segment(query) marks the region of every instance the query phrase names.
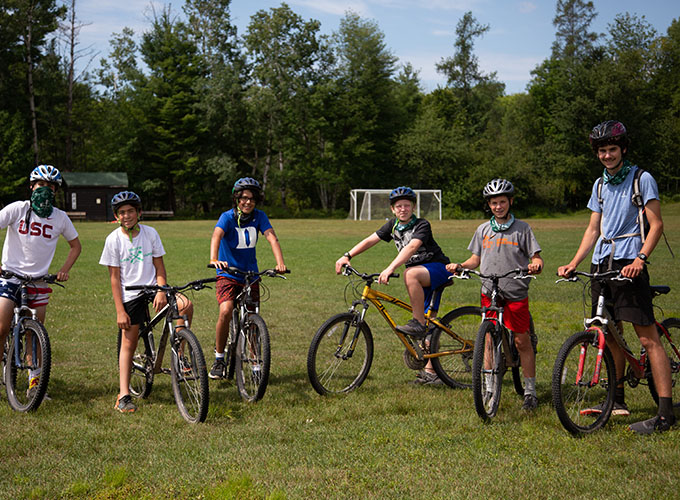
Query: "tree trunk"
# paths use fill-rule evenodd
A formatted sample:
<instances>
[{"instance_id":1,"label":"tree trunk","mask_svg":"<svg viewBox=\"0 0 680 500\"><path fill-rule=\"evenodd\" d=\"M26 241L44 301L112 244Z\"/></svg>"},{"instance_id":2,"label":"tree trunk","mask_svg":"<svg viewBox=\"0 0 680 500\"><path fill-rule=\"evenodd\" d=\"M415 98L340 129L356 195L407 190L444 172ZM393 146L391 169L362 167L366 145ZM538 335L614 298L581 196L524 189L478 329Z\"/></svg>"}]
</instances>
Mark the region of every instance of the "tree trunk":
<instances>
[{"instance_id":1,"label":"tree trunk","mask_svg":"<svg viewBox=\"0 0 680 500\"><path fill-rule=\"evenodd\" d=\"M33 135L33 142L34 162L35 166L39 164L39 148L38 139L37 118L35 102L35 95L33 79L33 63L31 51L32 51L32 37L33 15L33 5L31 4L27 13L27 19L26 30L24 34L24 45L26 52L27 74L27 79L29 99L29 105L31 116L31 120Z\"/></svg>"},{"instance_id":2,"label":"tree trunk","mask_svg":"<svg viewBox=\"0 0 680 500\"><path fill-rule=\"evenodd\" d=\"M71 0L71 6L69 20L69 28L68 35L70 55L67 80L68 90L66 112L66 150L65 148L66 155L64 168L71 171L73 167L73 162L72 158L73 154L73 128L72 124L73 104L74 73L76 29L76 21L75 8L76 0Z\"/></svg>"}]
</instances>

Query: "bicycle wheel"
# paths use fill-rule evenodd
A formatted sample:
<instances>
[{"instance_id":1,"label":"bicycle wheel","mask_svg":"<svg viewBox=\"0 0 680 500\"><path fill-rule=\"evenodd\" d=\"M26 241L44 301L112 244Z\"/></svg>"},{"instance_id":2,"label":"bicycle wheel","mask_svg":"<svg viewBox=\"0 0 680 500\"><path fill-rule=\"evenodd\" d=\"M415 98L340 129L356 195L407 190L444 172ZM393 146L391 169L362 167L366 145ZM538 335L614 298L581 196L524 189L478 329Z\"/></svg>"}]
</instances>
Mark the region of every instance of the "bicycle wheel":
<instances>
[{"instance_id":1,"label":"bicycle wheel","mask_svg":"<svg viewBox=\"0 0 680 500\"><path fill-rule=\"evenodd\" d=\"M154 378L153 364L154 364L152 343L153 345L153 337L151 333L142 331L138 340L137 346L133 356L130 376L129 389L131 396L138 398L144 398L148 397L152 389ZM118 360L120 355L122 331L118 330L117 346ZM140 328L143 330L146 326L141 324Z\"/></svg>"},{"instance_id":2,"label":"bicycle wheel","mask_svg":"<svg viewBox=\"0 0 680 500\"><path fill-rule=\"evenodd\" d=\"M227 368L226 375L227 379L231 380L234 376L236 361L235 353L238 340L239 324L240 323L238 310L238 306L236 306L232 314L232 320L230 324L229 333L225 350L225 363Z\"/></svg>"},{"instance_id":3,"label":"bicycle wheel","mask_svg":"<svg viewBox=\"0 0 680 500\"><path fill-rule=\"evenodd\" d=\"M484 321L480 327L475 342L472 365L473 369L472 375L473 393L475 408L480 417L486 421L494 417L497 413L501 395L502 381L505 369L501 343L495 332L496 324L491 321Z\"/></svg>"},{"instance_id":4,"label":"bicycle wheel","mask_svg":"<svg viewBox=\"0 0 680 500\"><path fill-rule=\"evenodd\" d=\"M25 319L19 332L18 342L15 343L14 334L10 334L4 375L9 405L16 411L27 412L36 410L40 405L46 393L49 381L51 364L51 350L47 332L40 322L30 319ZM31 373L40 370L39 374L31 377ZM31 378L38 378L31 383Z\"/></svg>"},{"instance_id":5,"label":"bicycle wheel","mask_svg":"<svg viewBox=\"0 0 680 500\"><path fill-rule=\"evenodd\" d=\"M473 343L480 322L481 314L481 308L473 306L466 306L449 311L440 321L460 338L455 338L445 331L437 327L432 333L430 344L430 353L449 351L463 351L455 354L431 358L432 365L439 378L450 387L457 388L472 388L472 371ZM468 347L460 339L469 342Z\"/></svg>"},{"instance_id":6,"label":"bicycle wheel","mask_svg":"<svg viewBox=\"0 0 680 500\"><path fill-rule=\"evenodd\" d=\"M676 318L668 318L662 322L662 325L668 333L669 338L659 330L660 338L670 362L671 371L672 399L674 403L680 402L680 319ZM655 402L658 406L658 395L653 378L651 375L648 380L648 388ZM651 366L647 371L651 374Z\"/></svg>"},{"instance_id":7,"label":"bicycle wheel","mask_svg":"<svg viewBox=\"0 0 680 500\"><path fill-rule=\"evenodd\" d=\"M356 332L358 315L349 312L336 315L327 320L319 329L313 338L308 352L307 363L308 376L313 387L320 395L349 392L360 386L366 378L370 370L373 356L373 339L369 326L363 321ZM352 342L356 333L356 341Z\"/></svg>"},{"instance_id":8,"label":"bicycle wheel","mask_svg":"<svg viewBox=\"0 0 680 500\"><path fill-rule=\"evenodd\" d=\"M171 372L173 392L178 409L183 418L190 423L203 422L207 416L209 404L209 391L207 370L204 356L198 340L190 330L183 328L175 332L171 348Z\"/></svg>"},{"instance_id":9,"label":"bicycle wheel","mask_svg":"<svg viewBox=\"0 0 680 500\"><path fill-rule=\"evenodd\" d=\"M270 369L270 340L268 331L264 321L258 314L249 314L239 336L234 357L236 361L235 372L236 382L241 396L245 401L254 402L260 400L264 395L267 387Z\"/></svg>"},{"instance_id":10,"label":"bicycle wheel","mask_svg":"<svg viewBox=\"0 0 680 500\"><path fill-rule=\"evenodd\" d=\"M604 426L609 418L614 404L616 380L614 361L609 349L604 349L598 383L593 385L592 381L598 361L597 335L593 332L584 331L575 334L565 341L557 355L552 374L552 387L553 405L562 424L570 433L576 435L594 432ZM603 412L587 412L588 408L603 404Z\"/></svg>"}]
</instances>

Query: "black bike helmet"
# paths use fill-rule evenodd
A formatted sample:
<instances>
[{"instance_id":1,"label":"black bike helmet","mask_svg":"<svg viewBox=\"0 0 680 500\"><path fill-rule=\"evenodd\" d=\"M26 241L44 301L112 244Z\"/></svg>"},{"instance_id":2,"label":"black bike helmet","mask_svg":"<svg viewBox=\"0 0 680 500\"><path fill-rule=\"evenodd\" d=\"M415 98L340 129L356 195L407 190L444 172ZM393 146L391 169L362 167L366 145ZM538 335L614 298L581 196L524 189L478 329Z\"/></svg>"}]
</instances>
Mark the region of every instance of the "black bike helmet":
<instances>
[{"instance_id":1,"label":"black bike helmet","mask_svg":"<svg viewBox=\"0 0 680 500\"><path fill-rule=\"evenodd\" d=\"M629 142L626 128L621 122L613 120L609 120L599 124L594 127L589 135L589 140L593 151L597 152L600 147L607 145L618 145L623 150L627 149Z\"/></svg>"},{"instance_id":2,"label":"black bike helmet","mask_svg":"<svg viewBox=\"0 0 680 500\"><path fill-rule=\"evenodd\" d=\"M113 196L111 202L111 206L114 214L117 214L118 209L123 205L128 204L133 206L139 210L141 207L141 200L139 196L135 193L131 191L122 191Z\"/></svg>"},{"instance_id":3,"label":"black bike helmet","mask_svg":"<svg viewBox=\"0 0 680 500\"><path fill-rule=\"evenodd\" d=\"M389 196L390 205L394 205L398 200L405 199L409 200L415 203L417 199L417 196L413 190L410 187L403 186L393 189Z\"/></svg>"},{"instance_id":4,"label":"black bike helmet","mask_svg":"<svg viewBox=\"0 0 680 500\"><path fill-rule=\"evenodd\" d=\"M237 198L239 193L244 190L250 190L255 198L256 203L260 203L262 199L262 189L260 184L257 180L250 177L244 177L237 180L234 185L232 189L232 193L235 199Z\"/></svg>"},{"instance_id":5,"label":"black bike helmet","mask_svg":"<svg viewBox=\"0 0 680 500\"><path fill-rule=\"evenodd\" d=\"M486 200L490 199L492 197L503 195L510 197L514 196L514 192L515 192L513 184L507 180L498 178L491 181L484 187L483 191L483 195Z\"/></svg>"}]
</instances>

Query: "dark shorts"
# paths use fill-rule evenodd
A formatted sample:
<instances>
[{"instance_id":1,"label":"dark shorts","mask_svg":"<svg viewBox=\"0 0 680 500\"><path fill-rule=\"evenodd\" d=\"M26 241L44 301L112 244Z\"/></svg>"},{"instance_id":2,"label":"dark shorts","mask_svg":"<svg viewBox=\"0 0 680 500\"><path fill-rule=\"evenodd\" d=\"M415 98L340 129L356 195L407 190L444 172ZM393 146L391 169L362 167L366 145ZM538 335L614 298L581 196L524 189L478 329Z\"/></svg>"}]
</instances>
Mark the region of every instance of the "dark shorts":
<instances>
[{"instance_id":1,"label":"dark shorts","mask_svg":"<svg viewBox=\"0 0 680 500\"><path fill-rule=\"evenodd\" d=\"M231 278L218 276L216 284L216 295L218 303L220 304L227 301L234 301L242 290L243 290L244 284L237 281ZM256 282L251 285L251 294L252 298L255 302L259 302L260 297L259 282Z\"/></svg>"},{"instance_id":2,"label":"dark shorts","mask_svg":"<svg viewBox=\"0 0 680 500\"><path fill-rule=\"evenodd\" d=\"M643 326L654 324L653 299L647 267L645 266L641 274L632 281L608 281L604 284L607 307L614 321L624 321ZM600 291L600 284L595 281L591 281L592 315L596 314L597 301ZM632 259L613 260L612 270L619 270L633 262ZM591 264L591 273L608 271L606 259L601 265Z\"/></svg>"},{"instance_id":3,"label":"dark shorts","mask_svg":"<svg viewBox=\"0 0 680 500\"><path fill-rule=\"evenodd\" d=\"M131 325L137 325L141 324L149 319L149 304L153 299L153 295L143 293L131 300L123 304L126 312L129 316Z\"/></svg>"}]
</instances>

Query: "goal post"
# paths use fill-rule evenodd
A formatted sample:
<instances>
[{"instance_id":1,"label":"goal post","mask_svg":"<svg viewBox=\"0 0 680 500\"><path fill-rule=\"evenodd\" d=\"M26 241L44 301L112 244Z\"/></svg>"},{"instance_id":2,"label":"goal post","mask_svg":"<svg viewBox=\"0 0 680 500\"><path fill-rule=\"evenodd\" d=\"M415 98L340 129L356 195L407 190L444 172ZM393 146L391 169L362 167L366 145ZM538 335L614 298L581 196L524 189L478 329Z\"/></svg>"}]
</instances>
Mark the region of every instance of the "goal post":
<instances>
[{"instance_id":1,"label":"goal post","mask_svg":"<svg viewBox=\"0 0 680 500\"><path fill-rule=\"evenodd\" d=\"M389 189L352 189L350 192L350 210L349 219L358 220L373 220L386 219L394 216L390 211L389 194L393 191ZM416 196L416 200L415 213L417 217L441 220L442 216L441 204L441 190L421 189L414 189Z\"/></svg>"}]
</instances>

